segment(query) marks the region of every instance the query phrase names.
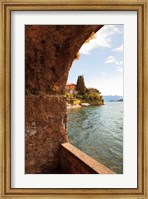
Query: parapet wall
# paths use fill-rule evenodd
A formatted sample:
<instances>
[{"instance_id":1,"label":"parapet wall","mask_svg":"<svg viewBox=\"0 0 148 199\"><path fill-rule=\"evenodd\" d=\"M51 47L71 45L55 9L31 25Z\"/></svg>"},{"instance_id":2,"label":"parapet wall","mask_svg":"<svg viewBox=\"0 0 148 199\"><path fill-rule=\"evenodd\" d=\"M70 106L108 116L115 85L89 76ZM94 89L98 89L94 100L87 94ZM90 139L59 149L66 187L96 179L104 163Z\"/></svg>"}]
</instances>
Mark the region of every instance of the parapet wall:
<instances>
[{"instance_id":1,"label":"parapet wall","mask_svg":"<svg viewBox=\"0 0 148 199\"><path fill-rule=\"evenodd\" d=\"M61 145L60 156L60 167L61 173L68 174L115 174L114 172L102 164L98 162L86 154L75 147L69 143L65 143Z\"/></svg>"}]
</instances>

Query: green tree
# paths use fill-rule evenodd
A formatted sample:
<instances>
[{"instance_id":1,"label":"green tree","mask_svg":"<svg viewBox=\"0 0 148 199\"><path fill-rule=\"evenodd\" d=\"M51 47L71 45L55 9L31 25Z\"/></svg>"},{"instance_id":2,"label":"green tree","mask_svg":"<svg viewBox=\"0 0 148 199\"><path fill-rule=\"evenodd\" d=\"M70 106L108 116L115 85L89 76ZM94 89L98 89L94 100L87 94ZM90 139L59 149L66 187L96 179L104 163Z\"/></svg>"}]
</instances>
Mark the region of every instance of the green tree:
<instances>
[{"instance_id":1,"label":"green tree","mask_svg":"<svg viewBox=\"0 0 148 199\"><path fill-rule=\"evenodd\" d=\"M78 76L76 87L76 88L79 92L79 94L84 95L86 91L86 88L83 75L79 75L81 76Z\"/></svg>"}]
</instances>

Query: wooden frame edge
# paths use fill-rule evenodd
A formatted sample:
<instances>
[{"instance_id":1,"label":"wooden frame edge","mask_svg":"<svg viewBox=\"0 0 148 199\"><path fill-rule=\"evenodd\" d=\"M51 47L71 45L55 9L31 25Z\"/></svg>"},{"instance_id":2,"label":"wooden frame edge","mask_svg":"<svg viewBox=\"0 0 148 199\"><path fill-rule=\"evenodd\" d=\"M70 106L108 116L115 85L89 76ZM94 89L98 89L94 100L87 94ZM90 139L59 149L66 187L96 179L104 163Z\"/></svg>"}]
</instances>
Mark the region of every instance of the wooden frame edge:
<instances>
[{"instance_id":1,"label":"wooden frame edge","mask_svg":"<svg viewBox=\"0 0 148 199\"><path fill-rule=\"evenodd\" d=\"M3 153L4 155L3 150L3 144L4 132L3 134L4 130L4 101L3 97L4 89L3 81L4 73L2 65L3 67L3 51L4 47L3 42L3 22L2 18L3 20L2 9L2 2L0 2L0 12L1 10L0 15L0 76L1 74L0 81L0 92L1 90L0 99L0 119L1 117L0 122L0 178L2 182L0 185L0 197L2 194L4 189L3 188L4 181L3 180L4 174L3 176L3 172L4 164L3 166L4 161L3 156L4 158Z\"/></svg>"},{"instance_id":2,"label":"wooden frame edge","mask_svg":"<svg viewBox=\"0 0 148 199\"><path fill-rule=\"evenodd\" d=\"M6 129L7 133L5 139L6 142L5 161L6 169L4 172L5 175L4 180L4 185L7 185L3 187L3 196L7 197L20 196L24 194L29 196L32 195L39 195L39 191L41 195L49 195L53 194L57 195L62 194L71 195L70 191L55 190L56 189L49 191L51 192L44 193L44 190L29 189L22 190L25 192L21 192L23 191L19 189L11 189L10 186L10 158L6 158L6 157L10 157L10 146L8 142L9 139L10 141L10 130L8 126L10 126L10 116L8 112L8 117L6 122L8 125L5 124ZM6 37L4 37L4 42L5 40L6 44L4 44L4 55L4 60L7 62L2 64L6 65L6 71L10 74L10 62L10 53L7 51L6 53L6 45L9 50L10 48L10 25L9 27L10 21L10 11L19 9L17 10L23 9L23 5L22 4L16 7L15 4L9 3L3 3L3 14L7 13L7 17L3 15L3 19L5 18L6 21L3 21L3 32L6 28L8 31L4 33L4 31L2 36L6 35ZM121 193L120 191L118 195L115 190L111 190L111 194L113 196L121 195L122 193L127 196L137 195L138 196L139 194L139 197L143 196L145 197L146 190L143 189L145 188L144 184L145 180L143 175L143 179L140 183L140 186L138 192L134 189L130 189L134 191L132 195L129 189L124 189L124 192L121 188ZM10 85L10 77L6 76L6 78L4 82L6 81L6 85L4 85L4 87L6 86L6 93L7 99L6 103L3 107L9 107L9 108L5 110L7 114L8 111L9 113L10 106L10 102L8 98L10 99L9 93ZM143 9L144 9L145 4L141 4L137 4L139 5L135 7L141 12L142 21L143 20L145 19L146 12L143 10L141 10L141 5L142 5ZM102 189L99 190L103 191L100 193L93 190L88 192L92 195L100 194L99 195L101 196L106 195L110 195L110 194L105 194L106 190ZM144 54L145 50L143 46L142 44L139 50L142 49L142 52L141 57L144 58ZM139 174L144 170L143 165L144 163L141 165L141 162L139 162L140 168ZM82 192L78 190L75 194L73 190L72 195L76 195L83 194ZM142 39L144 40L144 31L146 27L144 27L144 23L143 21L143 25L142 29L143 33ZM142 137L141 136L138 142L140 145L140 142L145 143ZM142 99L143 106L144 106L144 98L140 98L140 102ZM140 65L146 64L145 63L141 64L143 62L139 61ZM56 5L53 5L52 9L54 10ZM141 44L141 38L137 39ZM144 107L140 107L143 112ZM36 7L38 5L34 4L32 4ZM61 6L57 8L61 10ZM142 153L142 149L140 149L140 153ZM88 194L87 191L85 191L85 194ZM5 70L4 75L7 74ZM28 9L31 9L30 5ZM73 6L70 5L71 9ZM4 117L6 120L6 115ZM32 194L28 192L30 192L31 190ZM50 5L49 3L49 7L51 8ZM141 84L144 85L144 82ZM143 131L144 134L144 128L142 131ZM143 159L145 158L142 155ZM3 165L3 169L5 169ZM143 42L142 40L143 44L144 44L144 41ZM43 7L40 8L43 9ZM69 7L66 8L69 9ZM84 8L87 9L87 7ZM135 8L134 6L133 9Z\"/></svg>"},{"instance_id":3,"label":"wooden frame edge","mask_svg":"<svg viewBox=\"0 0 148 199\"><path fill-rule=\"evenodd\" d=\"M148 2L145 2L145 9L144 26L145 24L144 31L144 64L144 75L143 79L144 89L144 100L143 104L144 108L144 141L144 152L145 150L144 159L144 168L143 168L145 172L144 179L145 186L144 187L144 194L145 198L148 198L148 145L147 147L148 139L148 91L148 59L147 55L148 51L148 41L147 37L148 33Z\"/></svg>"}]
</instances>

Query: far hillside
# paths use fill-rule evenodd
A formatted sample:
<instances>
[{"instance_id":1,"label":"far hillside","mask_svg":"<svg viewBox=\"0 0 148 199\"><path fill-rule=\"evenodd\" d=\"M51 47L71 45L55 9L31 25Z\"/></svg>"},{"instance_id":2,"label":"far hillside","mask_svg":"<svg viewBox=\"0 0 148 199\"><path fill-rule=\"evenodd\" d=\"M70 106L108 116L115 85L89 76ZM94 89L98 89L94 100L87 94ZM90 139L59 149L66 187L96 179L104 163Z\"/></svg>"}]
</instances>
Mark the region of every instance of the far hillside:
<instances>
[{"instance_id":1,"label":"far hillside","mask_svg":"<svg viewBox=\"0 0 148 199\"><path fill-rule=\"evenodd\" d=\"M105 102L116 101L123 101L123 96L113 95L106 95L104 96L103 97Z\"/></svg>"}]
</instances>

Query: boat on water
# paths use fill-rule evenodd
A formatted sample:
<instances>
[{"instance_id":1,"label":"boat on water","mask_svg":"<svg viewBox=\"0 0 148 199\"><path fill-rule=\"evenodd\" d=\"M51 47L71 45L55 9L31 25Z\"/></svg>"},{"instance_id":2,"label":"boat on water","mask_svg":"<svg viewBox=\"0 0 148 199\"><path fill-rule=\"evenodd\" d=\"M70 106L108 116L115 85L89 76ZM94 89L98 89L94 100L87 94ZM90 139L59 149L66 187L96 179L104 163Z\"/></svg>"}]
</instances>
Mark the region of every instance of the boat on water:
<instances>
[{"instance_id":1,"label":"boat on water","mask_svg":"<svg viewBox=\"0 0 148 199\"><path fill-rule=\"evenodd\" d=\"M82 108L83 107L87 107L91 105L88 103L81 103Z\"/></svg>"}]
</instances>

